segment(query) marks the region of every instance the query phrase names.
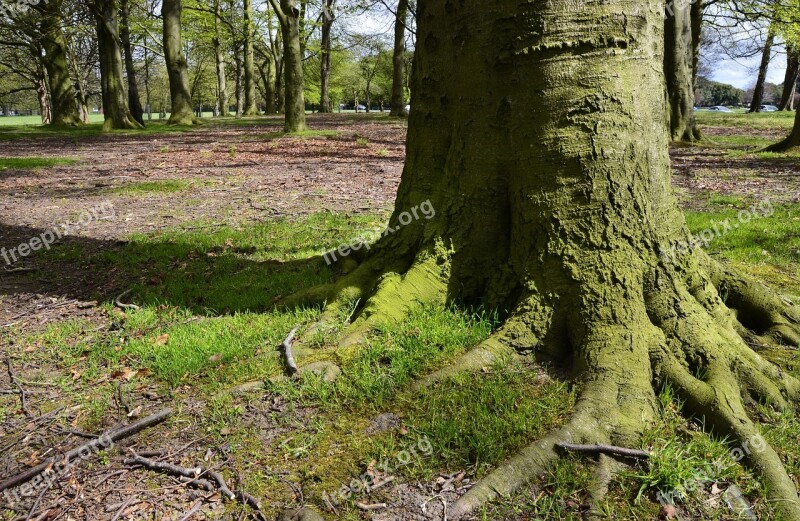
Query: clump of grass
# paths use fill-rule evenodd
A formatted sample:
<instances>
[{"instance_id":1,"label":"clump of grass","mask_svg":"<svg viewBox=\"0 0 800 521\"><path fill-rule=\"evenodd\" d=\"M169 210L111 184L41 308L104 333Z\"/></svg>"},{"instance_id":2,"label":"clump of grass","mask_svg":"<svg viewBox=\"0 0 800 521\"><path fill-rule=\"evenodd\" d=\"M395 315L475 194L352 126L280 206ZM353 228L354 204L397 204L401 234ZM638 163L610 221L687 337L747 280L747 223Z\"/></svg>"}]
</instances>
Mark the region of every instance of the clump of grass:
<instances>
[{"instance_id":1,"label":"clump of grass","mask_svg":"<svg viewBox=\"0 0 800 521\"><path fill-rule=\"evenodd\" d=\"M357 136L356 139L356 145L360 147L368 147L369 145L369 140L365 137L361 136Z\"/></svg>"},{"instance_id":2,"label":"clump of grass","mask_svg":"<svg viewBox=\"0 0 800 521\"><path fill-rule=\"evenodd\" d=\"M146 181L126 184L108 191L110 193L122 195L133 195L149 193L172 193L184 191L189 189L193 186L193 182L182 180L157 180L153 181Z\"/></svg>"},{"instance_id":3,"label":"clump of grass","mask_svg":"<svg viewBox=\"0 0 800 521\"><path fill-rule=\"evenodd\" d=\"M62 165L76 164L77 160L72 158L52 157L4 157L0 159L0 170L14 169L17 170L34 170Z\"/></svg>"}]
</instances>

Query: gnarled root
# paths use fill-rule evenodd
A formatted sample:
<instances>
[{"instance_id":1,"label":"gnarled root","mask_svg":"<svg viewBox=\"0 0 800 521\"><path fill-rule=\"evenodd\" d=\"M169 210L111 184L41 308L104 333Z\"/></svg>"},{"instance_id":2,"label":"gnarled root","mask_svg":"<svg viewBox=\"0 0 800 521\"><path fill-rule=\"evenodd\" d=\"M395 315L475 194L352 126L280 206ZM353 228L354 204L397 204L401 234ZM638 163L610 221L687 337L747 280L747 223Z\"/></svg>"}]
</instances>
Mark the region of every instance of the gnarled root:
<instances>
[{"instance_id":1,"label":"gnarled root","mask_svg":"<svg viewBox=\"0 0 800 521\"><path fill-rule=\"evenodd\" d=\"M452 520L465 516L490 500L512 494L559 459L558 443L608 444L640 449L643 430L657 419L656 388L667 383L677 388L691 414L706 419L714 434L729 437L742 445L758 435L758 428L748 416L744 403L749 397L782 410L792 410L800 397L800 381L766 360L746 344L747 335L768 336L789 343L800 340L800 313L793 304L716 263L700 252L693 252L687 263L667 264L654 259L632 262L626 253L588 252L568 277L538 277L521 285L520 298L503 325L488 338L448 366L421 379L417 386L428 386L458 372L479 370L500 360L513 359L519 354L532 354L568 367L578 388L578 400L568 422L525 448L476 484L448 510ZM444 305L449 295L449 262L438 247L422 250L407 263L397 262L392 266L375 256L335 283L286 300L285 305L317 300L328 301L320 323L325 324L344 309L354 309L354 319L345 329L339 347L354 347L369 330L386 323L402 320L416 304ZM774 450L763 442L763 450L751 450L744 462L762 476L774 509L789 521L800 521L800 508L795 487ZM597 478L591 496L593 506L601 502L616 464L603 455L597 462ZM317 358L318 350L308 348L295 352L302 367L302 358Z\"/></svg>"}]
</instances>

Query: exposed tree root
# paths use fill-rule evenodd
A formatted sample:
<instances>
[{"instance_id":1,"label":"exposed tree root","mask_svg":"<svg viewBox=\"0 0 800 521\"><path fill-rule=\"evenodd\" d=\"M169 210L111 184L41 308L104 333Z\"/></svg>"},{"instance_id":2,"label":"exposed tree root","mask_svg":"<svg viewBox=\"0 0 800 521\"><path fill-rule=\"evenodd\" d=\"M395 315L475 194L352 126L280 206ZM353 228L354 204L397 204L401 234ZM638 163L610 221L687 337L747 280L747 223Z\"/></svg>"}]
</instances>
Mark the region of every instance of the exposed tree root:
<instances>
[{"instance_id":1,"label":"exposed tree root","mask_svg":"<svg viewBox=\"0 0 800 521\"><path fill-rule=\"evenodd\" d=\"M644 429L658 418L656 391L663 383L676 387L690 414L704 419L715 435L725 436L742 446L758 436L758 428L748 416L745 403L749 398L782 410L792 410L800 398L800 381L766 360L746 343L748 335L795 345L800 338L800 312L797 307L761 285L739 275L696 251L670 265L657 260L635 265L632 274L576 269L576 279L543 279L525 284L503 325L488 338L445 367L421 379L415 386L426 387L460 372L477 371L496 362L527 354L568 366L578 389L578 401L568 422L519 452L475 485L448 510L451 520L465 516L490 500L512 494L545 471L560 457L559 443L608 444L639 449ZM353 311L353 319L343 332L339 347L354 347L372 328L404 319L415 305L424 304L445 305L453 292L448 283L451 261L442 248L424 249L409 262L396 261L391 267L377 255L366 259L356 270L330 285L312 289L283 300L282 306L327 303L317 328L326 327L342 317L343 310ZM795 487L775 451L764 443L763 450L751 450L744 462L762 477L774 509L789 521L800 521L800 505ZM593 506L601 503L617 464L613 459L601 454L591 498ZM631 266L624 253L594 252L585 254L606 256L594 265ZM302 373L305 359L313 359L315 350L306 347L295 352ZM307 367L322 371L316 362Z\"/></svg>"}]
</instances>

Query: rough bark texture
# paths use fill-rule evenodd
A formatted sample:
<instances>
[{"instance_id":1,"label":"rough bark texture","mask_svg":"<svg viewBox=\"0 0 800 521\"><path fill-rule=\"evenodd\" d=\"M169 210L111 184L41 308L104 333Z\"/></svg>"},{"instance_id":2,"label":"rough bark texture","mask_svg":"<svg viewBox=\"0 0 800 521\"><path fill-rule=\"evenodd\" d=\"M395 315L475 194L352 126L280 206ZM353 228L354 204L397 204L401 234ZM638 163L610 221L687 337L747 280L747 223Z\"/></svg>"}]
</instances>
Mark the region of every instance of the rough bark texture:
<instances>
[{"instance_id":1,"label":"rough bark texture","mask_svg":"<svg viewBox=\"0 0 800 521\"><path fill-rule=\"evenodd\" d=\"M475 304L504 311L505 322L491 337L428 380L460 370L476 370L513 353L530 354L564 367L575 379L579 399L564 425L527 447L477 484L448 510L448 518L457 519L497 496L512 494L558 458L557 442L641 447L644 428L659 418L655 388L666 383L676 388L688 412L703 418L708 429L740 445L759 431L743 405L750 394L779 408L793 407L800 398L800 382L758 356L744 339L800 344L800 309L708 257L700 250L677 247L689 235L671 190L663 68L664 5L656 0L608 0L600 2L498 0L489 10L481 0L455 2L420 2L413 86L415 106L409 121L406 163L390 225L398 231L379 240L350 272L330 285L310 289L283 300L283 307L327 303L317 328L324 327L344 310L356 310L339 347L355 349L371 327L400 319L415 305ZM797 491L776 453L769 447L749 455L747 464L761 475L777 515L792 521L800 520ZM336 349L320 350L303 344L306 330L292 349L301 371L309 359L336 361Z\"/></svg>"},{"instance_id":2,"label":"rough bark texture","mask_svg":"<svg viewBox=\"0 0 800 521\"><path fill-rule=\"evenodd\" d=\"M136 121L144 125L143 113L136 79L129 25L129 0L120 0L120 35L124 58L127 81L128 102L131 113Z\"/></svg>"},{"instance_id":3,"label":"rough bark texture","mask_svg":"<svg viewBox=\"0 0 800 521\"><path fill-rule=\"evenodd\" d=\"M35 82L35 86L37 94L37 100L39 105L42 124L50 124L52 121L51 103L46 73L43 66L39 65Z\"/></svg>"},{"instance_id":4,"label":"rough bark texture","mask_svg":"<svg viewBox=\"0 0 800 521\"><path fill-rule=\"evenodd\" d=\"M96 21L99 46L102 99L104 118L103 130L141 128L140 124L136 121L129 109L126 95L116 9L114 0L97 0L91 5Z\"/></svg>"},{"instance_id":5,"label":"rough bark texture","mask_svg":"<svg viewBox=\"0 0 800 521\"><path fill-rule=\"evenodd\" d=\"M264 88L265 112L267 115L276 113L275 70L274 62L269 51L265 52L265 58L260 68L261 77Z\"/></svg>"},{"instance_id":6,"label":"rough bark texture","mask_svg":"<svg viewBox=\"0 0 800 521\"><path fill-rule=\"evenodd\" d=\"M408 0L399 0L395 17L394 34L392 95L390 115L400 117L407 117L405 106L405 30L408 17Z\"/></svg>"},{"instance_id":7,"label":"rough bark texture","mask_svg":"<svg viewBox=\"0 0 800 521\"><path fill-rule=\"evenodd\" d=\"M41 4L41 24L42 46L44 53L42 60L46 72L48 104L46 108L49 118L47 122L56 125L76 125L82 123L80 118L67 63L67 44L61 24L61 1L53 0Z\"/></svg>"},{"instance_id":8,"label":"rough bark texture","mask_svg":"<svg viewBox=\"0 0 800 521\"><path fill-rule=\"evenodd\" d=\"M330 83L331 61L331 32L334 20L335 20L333 10L334 0L324 0L324 11L322 15L321 36L320 89L320 113L331 113L333 110L330 98L330 91L329 87Z\"/></svg>"},{"instance_id":9,"label":"rough bark texture","mask_svg":"<svg viewBox=\"0 0 800 521\"><path fill-rule=\"evenodd\" d=\"M783 111L789 111L794 109L794 100L796 92L796 87L800 70L800 50L793 46L787 46L787 65L782 96L779 107Z\"/></svg>"},{"instance_id":10,"label":"rough bark texture","mask_svg":"<svg viewBox=\"0 0 800 521\"><path fill-rule=\"evenodd\" d=\"M174 125L191 125L195 122L188 82L187 62L183 53L181 38L181 22L182 0L163 0L162 5L163 33L163 40L164 54L169 81L171 104L171 113L167 124Z\"/></svg>"},{"instance_id":11,"label":"rough bark texture","mask_svg":"<svg viewBox=\"0 0 800 521\"><path fill-rule=\"evenodd\" d=\"M664 68L667 90L670 121L670 133L673 141L685 141L690 142L701 139L700 132L696 125L694 114L694 74L695 64L693 31L691 11L692 7L689 3L672 2L668 4L665 20L665 35Z\"/></svg>"},{"instance_id":12,"label":"rough bark texture","mask_svg":"<svg viewBox=\"0 0 800 521\"><path fill-rule=\"evenodd\" d=\"M771 26L770 27L764 47L757 80L754 89L753 96L749 112L761 112L761 107L763 100L764 90L773 46L775 38L775 34Z\"/></svg>"},{"instance_id":13,"label":"rough bark texture","mask_svg":"<svg viewBox=\"0 0 800 521\"><path fill-rule=\"evenodd\" d=\"M254 34L252 19L252 0L244 0L243 8L244 62L244 101L243 116L259 115L259 112L256 101L256 81L253 44Z\"/></svg>"},{"instance_id":14,"label":"rough bark texture","mask_svg":"<svg viewBox=\"0 0 800 521\"><path fill-rule=\"evenodd\" d=\"M284 104L285 118L284 131L289 132L298 132L306 129L304 90L303 59L299 21L300 15L296 0L270 0L279 20L281 30L283 47L284 94L285 98Z\"/></svg>"}]
</instances>

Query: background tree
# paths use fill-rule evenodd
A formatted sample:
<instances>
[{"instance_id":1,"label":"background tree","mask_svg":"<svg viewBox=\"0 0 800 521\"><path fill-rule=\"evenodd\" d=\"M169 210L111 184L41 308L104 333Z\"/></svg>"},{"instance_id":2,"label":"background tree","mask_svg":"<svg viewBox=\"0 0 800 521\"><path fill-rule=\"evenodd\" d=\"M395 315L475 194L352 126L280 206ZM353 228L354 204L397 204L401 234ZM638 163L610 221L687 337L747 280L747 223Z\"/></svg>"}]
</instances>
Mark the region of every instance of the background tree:
<instances>
[{"instance_id":1,"label":"background tree","mask_svg":"<svg viewBox=\"0 0 800 521\"><path fill-rule=\"evenodd\" d=\"M105 120L103 130L120 129L135 129L141 127L132 114L129 108L126 94L117 17L117 8L114 0L93 0L90 6L96 22L97 37L99 45L99 55L103 111Z\"/></svg>"},{"instance_id":2,"label":"background tree","mask_svg":"<svg viewBox=\"0 0 800 521\"><path fill-rule=\"evenodd\" d=\"M306 129L304 90L303 57L300 29L300 11L295 0L269 0L272 6L280 25L283 48L283 60L285 92L285 118L284 131L289 132L298 132Z\"/></svg>"},{"instance_id":3,"label":"background tree","mask_svg":"<svg viewBox=\"0 0 800 521\"><path fill-rule=\"evenodd\" d=\"M405 35L408 16L409 0L398 0L398 3L395 15L394 32L393 59L393 78L391 94L391 111L390 115L398 117L407 117L405 98Z\"/></svg>"},{"instance_id":4,"label":"background tree","mask_svg":"<svg viewBox=\"0 0 800 521\"><path fill-rule=\"evenodd\" d=\"M162 7L164 55L169 79L171 108L169 124L178 125L190 125L194 123L195 118L192 108L192 104L188 81L187 63L183 53L181 38L181 15L182 9L181 0L163 0Z\"/></svg>"},{"instance_id":5,"label":"background tree","mask_svg":"<svg viewBox=\"0 0 800 521\"><path fill-rule=\"evenodd\" d=\"M668 99L671 140L689 142L701 139L701 134L694 119L694 87L696 64L695 44L700 41L700 36L692 34L700 28L693 23L692 12L694 5L684 2L671 2L666 5L665 22L665 36L664 69Z\"/></svg>"}]
</instances>

